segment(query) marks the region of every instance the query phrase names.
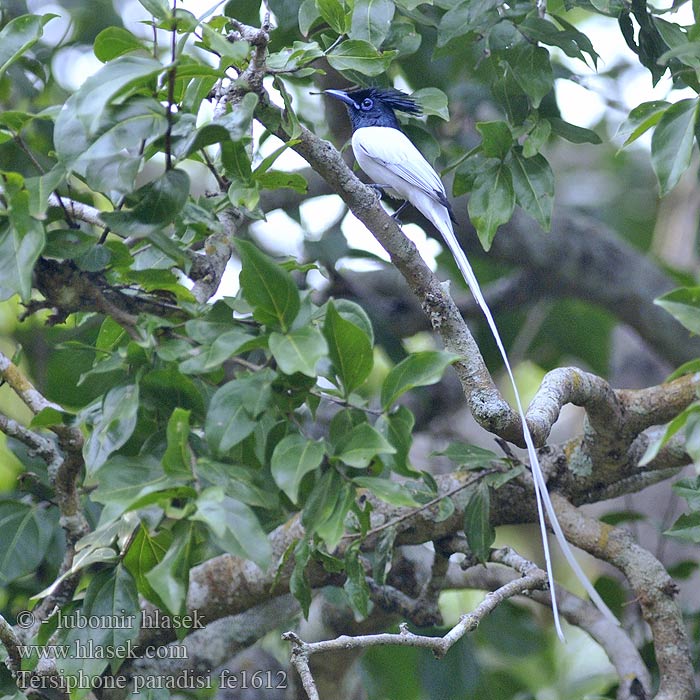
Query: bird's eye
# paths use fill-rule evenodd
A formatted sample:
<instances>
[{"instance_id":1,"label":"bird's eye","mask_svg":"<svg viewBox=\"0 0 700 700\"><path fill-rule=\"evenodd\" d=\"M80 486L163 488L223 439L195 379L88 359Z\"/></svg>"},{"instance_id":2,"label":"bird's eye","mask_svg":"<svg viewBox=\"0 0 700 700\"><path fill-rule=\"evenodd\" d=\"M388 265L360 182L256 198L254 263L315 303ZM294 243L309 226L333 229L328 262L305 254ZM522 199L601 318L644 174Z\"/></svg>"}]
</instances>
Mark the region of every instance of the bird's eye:
<instances>
[{"instance_id":1,"label":"bird's eye","mask_svg":"<svg viewBox=\"0 0 700 700\"><path fill-rule=\"evenodd\" d=\"M365 98L362 102L361 104L361 108L365 111L372 109L373 105L373 100L369 98Z\"/></svg>"}]
</instances>

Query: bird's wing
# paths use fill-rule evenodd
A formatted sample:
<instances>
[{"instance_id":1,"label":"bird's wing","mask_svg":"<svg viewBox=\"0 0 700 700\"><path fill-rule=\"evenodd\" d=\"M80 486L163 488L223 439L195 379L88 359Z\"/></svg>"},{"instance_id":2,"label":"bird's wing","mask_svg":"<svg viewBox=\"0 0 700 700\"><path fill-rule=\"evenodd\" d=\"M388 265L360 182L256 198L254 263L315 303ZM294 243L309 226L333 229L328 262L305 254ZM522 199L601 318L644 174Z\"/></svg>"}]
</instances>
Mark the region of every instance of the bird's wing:
<instances>
[{"instance_id":1,"label":"bird's wing","mask_svg":"<svg viewBox=\"0 0 700 700\"><path fill-rule=\"evenodd\" d=\"M444 186L437 173L405 134L397 129L385 127L369 127L356 130L353 142L354 147L359 149L366 157L376 161L411 185L415 186L440 203L446 205L446 196Z\"/></svg>"}]
</instances>

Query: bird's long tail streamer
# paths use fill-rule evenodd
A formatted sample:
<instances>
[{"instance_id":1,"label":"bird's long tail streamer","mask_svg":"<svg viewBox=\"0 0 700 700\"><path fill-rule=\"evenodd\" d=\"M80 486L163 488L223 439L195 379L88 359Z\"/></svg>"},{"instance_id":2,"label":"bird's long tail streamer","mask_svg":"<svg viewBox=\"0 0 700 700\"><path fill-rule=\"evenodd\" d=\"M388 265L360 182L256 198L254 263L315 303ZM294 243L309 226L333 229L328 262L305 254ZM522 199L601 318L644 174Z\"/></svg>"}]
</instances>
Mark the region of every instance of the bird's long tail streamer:
<instances>
[{"instance_id":1,"label":"bird's long tail streamer","mask_svg":"<svg viewBox=\"0 0 700 700\"><path fill-rule=\"evenodd\" d=\"M465 254L454 235L451 224L448 219L434 222L441 233L476 301L484 314L502 358L513 389L517 408L520 418L534 481L540 528L542 539L556 631L560 639L564 640L559 617L550 551L548 543L545 516L545 511L560 547L568 563L598 609L615 624L619 623L593 586L576 559L558 521L553 505L550 498L529 427L527 423L520 396L505 348L490 310L486 302L477 279Z\"/></svg>"}]
</instances>

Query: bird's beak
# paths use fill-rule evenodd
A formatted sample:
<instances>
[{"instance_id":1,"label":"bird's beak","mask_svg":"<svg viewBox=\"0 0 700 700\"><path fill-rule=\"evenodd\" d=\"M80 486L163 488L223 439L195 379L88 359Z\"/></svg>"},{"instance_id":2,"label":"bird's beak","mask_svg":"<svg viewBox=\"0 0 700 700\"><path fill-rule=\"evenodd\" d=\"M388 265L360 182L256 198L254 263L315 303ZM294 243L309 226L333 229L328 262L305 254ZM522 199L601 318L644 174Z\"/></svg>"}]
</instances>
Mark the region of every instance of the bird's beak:
<instances>
[{"instance_id":1,"label":"bird's beak","mask_svg":"<svg viewBox=\"0 0 700 700\"><path fill-rule=\"evenodd\" d=\"M323 90L323 93L341 101L351 106L357 107L357 106L353 99L342 90L331 89Z\"/></svg>"}]
</instances>

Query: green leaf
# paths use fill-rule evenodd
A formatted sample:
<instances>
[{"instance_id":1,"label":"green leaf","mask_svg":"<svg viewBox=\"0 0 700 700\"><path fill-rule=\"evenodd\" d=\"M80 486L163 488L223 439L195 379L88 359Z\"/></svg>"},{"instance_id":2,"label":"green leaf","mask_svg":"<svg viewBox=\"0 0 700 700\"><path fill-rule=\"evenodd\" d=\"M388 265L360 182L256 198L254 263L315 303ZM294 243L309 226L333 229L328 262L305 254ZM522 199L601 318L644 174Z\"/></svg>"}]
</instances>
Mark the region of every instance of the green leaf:
<instances>
[{"instance_id":1,"label":"green leaf","mask_svg":"<svg viewBox=\"0 0 700 700\"><path fill-rule=\"evenodd\" d=\"M673 537L698 544L700 541L700 511L696 511L689 514L682 514L676 521L672 527L664 532L664 534Z\"/></svg>"},{"instance_id":2,"label":"green leaf","mask_svg":"<svg viewBox=\"0 0 700 700\"><path fill-rule=\"evenodd\" d=\"M100 32L95 39L93 49L96 57L104 63L114 59L121 55L134 51L145 51L145 47L132 33L121 27L107 27Z\"/></svg>"},{"instance_id":3,"label":"green leaf","mask_svg":"<svg viewBox=\"0 0 700 700\"><path fill-rule=\"evenodd\" d=\"M364 469L379 454L394 454L396 450L378 431L367 423L360 423L338 439L334 445L334 458L353 468Z\"/></svg>"},{"instance_id":4,"label":"green leaf","mask_svg":"<svg viewBox=\"0 0 700 700\"><path fill-rule=\"evenodd\" d=\"M457 464L459 468L468 469L480 469L491 466L492 462L500 459L496 454L489 450L474 445L458 442L452 442L446 449L434 454L445 456Z\"/></svg>"},{"instance_id":5,"label":"green leaf","mask_svg":"<svg viewBox=\"0 0 700 700\"><path fill-rule=\"evenodd\" d=\"M309 440L298 434L293 434L285 437L276 445L271 458L270 469L275 482L295 505L298 501L298 493L302 480L306 474L317 469L321 465L325 452L323 443Z\"/></svg>"},{"instance_id":6,"label":"green leaf","mask_svg":"<svg viewBox=\"0 0 700 700\"><path fill-rule=\"evenodd\" d=\"M162 561L172 542L172 533L168 530L161 530L154 538L150 535L145 525L141 522L123 557L123 564L133 576L140 594L159 607L166 607L151 585L146 576L154 567Z\"/></svg>"},{"instance_id":7,"label":"green leaf","mask_svg":"<svg viewBox=\"0 0 700 700\"><path fill-rule=\"evenodd\" d=\"M343 4L340 0L316 0L316 5L318 10L322 17L335 32L340 35L344 34L346 30L346 13Z\"/></svg>"},{"instance_id":8,"label":"green leaf","mask_svg":"<svg viewBox=\"0 0 700 700\"><path fill-rule=\"evenodd\" d=\"M176 169L165 170L163 175L137 190L133 195L137 202L134 207L129 210L124 210L102 213L102 219L113 229L122 235L141 237L166 226L174 221L184 206L188 196L190 187L189 177L184 170Z\"/></svg>"},{"instance_id":9,"label":"green leaf","mask_svg":"<svg viewBox=\"0 0 700 700\"><path fill-rule=\"evenodd\" d=\"M108 625L85 625L59 630L64 635L60 641L69 649L95 649L95 654L71 653L64 656L57 654L55 659L57 668L62 677L77 679L79 672L86 681L71 692L71 698L82 699L90 690L91 684L109 666L113 674L130 655L131 645L138 635L140 627L140 612L137 593L133 578L125 567L120 565L113 569L101 571L94 576L87 587L81 611L82 617L114 621ZM112 654L99 653L110 649Z\"/></svg>"},{"instance_id":10,"label":"green leaf","mask_svg":"<svg viewBox=\"0 0 700 700\"><path fill-rule=\"evenodd\" d=\"M267 408L272 396L271 385L275 375L271 370L267 369L231 381L218 389L214 394L208 408L205 424L205 434L208 442L213 451L218 454L225 453L252 433L257 423L258 416Z\"/></svg>"},{"instance_id":11,"label":"green leaf","mask_svg":"<svg viewBox=\"0 0 700 700\"><path fill-rule=\"evenodd\" d=\"M308 325L285 334L274 332L269 335L269 348L281 371L288 375L292 375L298 372L313 378L317 377L316 367L317 363L328 354L328 348L325 339L319 330L314 326Z\"/></svg>"},{"instance_id":12,"label":"green leaf","mask_svg":"<svg viewBox=\"0 0 700 700\"><path fill-rule=\"evenodd\" d=\"M561 48L568 56L586 61L578 42L583 35L575 29L573 32L569 30L561 30L552 22L535 14L531 14L523 21L518 24L519 30L527 37L532 40Z\"/></svg>"},{"instance_id":13,"label":"green leaf","mask_svg":"<svg viewBox=\"0 0 700 700\"><path fill-rule=\"evenodd\" d=\"M15 294L19 294L22 301L28 303L31 293L33 268L45 244L44 226L30 214L30 193L24 186L24 179L18 173L4 173L1 177L7 202L7 224L0 217L0 301L7 299Z\"/></svg>"},{"instance_id":14,"label":"green leaf","mask_svg":"<svg viewBox=\"0 0 700 700\"><path fill-rule=\"evenodd\" d=\"M111 388L103 398L101 410L83 447L83 454L88 475L92 474L102 466L110 455L124 445L133 433L136 426L139 403L139 387L135 384Z\"/></svg>"},{"instance_id":15,"label":"green leaf","mask_svg":"<svg viewBox=\"0 0 700 700\"><path fill-rule=\"evenodd\" d=\"M289 581L290 592L300 604L304 617L308 618L309 610L311 602L311 589L308 578L306 574L306 570L310 557L310 548L308 540L300 540L297 544L294 550L294 558L295 564Z\"/></svg>"},{"instance_id":16,"label":"green leaf","mask_svg":"<svg viewBox=\"0 0 700 700\"><path fill-rule=\"evenodd\" d=\"M189 351L187 358L179 364L179 370L184 374L203 374L219 368L226 361L238 353L243 346L254 338L239 327L225 331L218 336L211 345L195 348ZM230 328L226 324L224 328Z\"/></svg>"},{"instance_id":17,"label":"green leaf","mask_svg":"<svg viewBox=\"0 0 700 700\"><path fill-rule=\"evenodd\" d=\"M305 178L301 174L277 170L269 170L254 176L261 187L272 190L284 188L293 190L301 194L305 194L308 189L308 184Z\"/></svg>"},{"instance_id":18,"label":"green leaf","mask_svg":"<svg viewBox=\"0 0 700 700\"><path fill-rule=\"evenodd\" d=\"M290 274L276 264L251 243L237 239L236 244L241 258L242 268L240 275L240 282L245 298L253 308L253 315L260 323L278 328L285 332L289 329L300 309L300 299L298 290Z\"/></svg>"},{"instance_id":19,"label":"green leaf","mask_svg":"<svg viewBox=\"0 0 700 700\"><path fill-rule=\"evenodd\" d=\"M90 495L93 501L105 504L101 517L103 522L107 522L110 518L120 517L123 513L150 495L168 492L173 483L172 477L166 476L159 462L153 457L134 457L114 456L106 462L94 476L99 487Z\"/></svg>"},{"instance_id":20,"label":"green leaf","mask_svg":"<svg viewBox=\"0 0 700 700\"><path fill-rule=\"evenodd\" d=\"M193 523L183 521L174 527L174 539L168 550L159 563L149 570L145 575L148 582L160 600L162 600L168 612L174 615L184 614L189 581L189 573L195 559L194 547L195 543L195 527Z\"/></svg>"},{"instance_id":21,"label":"green leaf","mask_svg":"<svg viewBox=\"0 0 700 700\"><path fill-rule=\"evenodd\" d=\"M197 511L191 518L205 523L213 534L215 540L222 549L229 553L255 562L261 569L266 570L271 562L272 550L268 539L252 509L246 505L226 495L220 487L211 487L204 490L197 500Z\"/></svg>"},{"instance_id":22,"label":"green leaf","mask_svg":"<svg viewBox=\"0 0 700 700\"><path fill-rule=\"evenodd\" d=\"M468 203L468 210L469 216L476 230L484 250L488 251L499 226L509 221L514 210L515 204L515 194L510 169L506 163L500 163L496 167L486 170L477 176Z\"/></svg>"},{"instance_id":23,"label":"green leaf","mask_svg":"<svg viewBox=\"0 0 700 700\"><path fill-rule=\"evenodd\" d=\"M149 57L128 54L120 56L106 64L96 73L88 78L78 90L67 100L56 121L57 132L69 131L70 122L77 121L89 135L96 134L104 111L113 98L119 96L123 97L130 92L153 81L164 69L161 63ZM57 149L72 146L55 139Z\"/></svg>"},{"instance_id":24,"label":"green leaf","mask_svg":"<svg viewBox=\"0 0 700 700\"><path fill-rule=\"evenodd\" d=\"M216 119L215 124L222 125L228 130L231 141L235 142L251 138L252 121L255 109L258 103L258 98L256 94L252 93L247 93L240 102L236 103L236 109Z\"/></svg>"},{"instance_id":25,"label":"green leaf","mask_svg":"<svg viewBox=\"0 0 700 700\"><path fill-rule=\"evenodd\" d=\"M655 304L662 307L675 318L686 328L694 334L700 334L700 286L694 287L684 287L673 290L654 300Z\"/></svg>"},{"instance_id":26,"label":"green leaf","mask_svg":"<svg viewBox=\"0 0 700 700\"><path fill-rule=\"evenodd\" d=\"M438 29L438 47L446 46L452 39L459 39L472 32L486 34L490 28L500 20L497 8L498 3L494 0L481 0L481 2L466 1L447 4L448 10L442 17Z\"/></svg>"},{"instance_id":27,"label":"green leaf","mask_svg":"<svg viewBox=\"0 0 700 700\"><path fill-rule=\"evenodd\" d=\"M615 137L624 139L622 148L628 145L637 139L648 130L657 124L670 105L665 101L653 101L642 103L631 110L626 120L621 124Z\"/></svg>"},{"instance_id":28,"label":"green leaf","mask_svg":"<svg viewBox=\"0 0 700 700\"><path fill-rule=\"evenodd\" d=\"M657 176L661 196L668 194L678 182L681 176L690 165L693 149L698 112L698 98L682 100L670 106L661 117L652 135L651 152L652 165Z\"/></svg>"},{"instance_id":29,"label":"green leaf","mask_svg":"<svg viewBox=\"0 0 700 700\"><path fill-rule=\"evenodd\" d=\"M330 468L316 482L307 499L301 514L301 520L308 536L313 535L320 524L328 520L331 516L336 505L342 485L341 477L336 469Z\"/></svg>"},{"instance_id":30,"label":"green leaf","mask_svg":"<svg viewBox=\"0 0 700 700\"><path fill-rule=\"evenodd\" d=\"M189 446L190 424L190 411L179 407L174 409L169 419L166 432L167 440L167 447L162 459L163 466L165 473L174 477L188 479L192 477L192 465L193 455Z\"/></svg>"},{"instance_id":31,"label":"green leaf","mask_svg":"<svg viewBox=\"0 0 700 700\"><path fill-rule=\"evenodd\" d=\"M674 483L672 487L675 493L686 500L689 508L695 511L700 511L700 476L696 476L695 478L684 478Z\"/></svg>"},{"instance_id":32,"label":"green leaf","mask_svg":"<svg viewBox=\"0 0 700 700\"><path fill-rule=\"evenodd\" d=\"M551 125L549 121L545 119L539 119L526 136L522 144L523 148L522 153L525 158L530 158L538 154L541 149L545 146L551 134Z\"/></svg>"},{"instance_id":33,"label":"green leaf","mask_svg":"<svg viewBox=\"0 0 700 700\"><path fill-rule=\"evenodd\" d=\"M14 18L5 25L0 33L0 79L7 69L35 44L39 41L43 34L43 28L47 22L59 15L51 13L40 15L24 15Z\"/></svg>"},{"instance_id":34,"label":"green leaf","mask_svg":"<svg viewBox=\"0 0 700 700\"><path fill-rule=\"evenodd\" d=\"M139 0L139 2L149 13L151 15L157 19L162 20L170 18L171 14L170 7L167 0Z\"/></svg>"},{"instance_id":35,"label":"green leaf","mask_svg":"<svg viewBox=\"0 0 700 700\"><path fill-rule=\"evenodd\" d=\"M496 158L503 160L509 152L513 144L513 136L509 126L505 121L492 121L490 122L477 122L476 127L482 137L481 149L487 157Z\"/></svg>"},{"instance_id":36,"label":"green leaf","mask_svg":"<svg viewBox=\"0 0 700 700\"><path fill-rule=\"evenodd\" d=\"M351 25L349 35L350 39L363 40L379 49L389 33L395 10L394 3L390 0L356 0L352 13Z\"/></svg>"},{"instance_id":37,"label":"green leaf","mask_svg":"<svg viewBox=\"0 0 700 700\"><path fill-rule=\"evenodd\" d=\"M4 534L0 541L0 582L5 585L18 578L36 571L46 555L48 547L53 537L54 530L58 526L56 513L41 506L8 500L0 502L0 528Z\"/></svg>"},{"instance_id":38,"label":"green leaf","mask_svg":"<svg viewBox=\"0 0 700 700\"><path fill-rule=\"evenodd\" d=\"M551 61L548 50L543 47L533 45L529 43L515 45L507 50L504 55L505 60L519 86L528 97L533 107L538 108L543 98L551 92L554 86L554 78Z\"/></svg>"},{"instance_id":39,"label":"green leaf","mask_svg":"<svg viewBox=\"0 0 700 700\"><path fill-rule=\"evenodd\" d=\"M554 175L548 162L542 155L537 154L530 158L526 158L516 151L513 151L510 166L514 190L517 204L538 222L543 229L547 231L550 229L554 202Z\"/></svg>"},{"instance_id":40,"label":"green leaf","mask_svg":"<svg viewBox=\"0 0 700 700\"><path fill-rule=\"evenodd\" d=\"M140 144L149 145L165 133L168 124L163 106L153 98L141 95L136 95L119 104L107 106L92 130L76 117L64 117L64 109L59 114L54 131L54 142L61 167L69 169L85 178L89 185L98 191L107 192L130 193L144 158Z\"/></svg>"},{"instance_id":41,"label":"green leaf","mask_svg":"<svg viewBox=\"0 0 700 700\"><path fill-rule=\"evenodd\" d=\"M669 422L660 438L649 443L648 447L639 462L639 466L644 466L650 463L656 457L663 446L666 445L671 438L684 427L691 417L700 415L700 404L694 403L689 406Z\"/></svg>"},{"instance_id":42,"label":"green leaf","mask_svg":"<svg viewBox=\"0 0 700 700\"><path fill-rule=\"evenodd\" d=\"M299 7L298 18L299 30L304 37L308 36L312 27L321 16L317 6L315 0L304 0Z\"/></svg>"},{"instance_id":43,"label":"green leaf","mask_svg":"<svg viewBox=\"0 0 700 700\"><path fill-rule=\"evenodd\" d=\"M406 406L400 406L389 414L382 414L376 422L375 427L389 442L396 450L396 454L386 454L381 457L383 464L391 470L404 476L416 477L421 474L411 467L409 460L409 454L412 443L413 434L412 433L416 418Z\"/></svg>"},{"instance_id":44,"label":"green leaf","mask_svg":"<svg viewBox=\"0 0 700 700\"><path fill-rule=\"evenodd\" d=\"M328 302L323 332L328 343L328 352L335 371L342 383L346 397L365 382L373 367L373 351L371 341L364 329L339 314L333 303Z\"/></svg>"},{"instance_id":45,"label":"green leaf","mask_svg":"<svg viewBox=\"0 0 700 700\"><path fill-rule=\"evenodd\" d=\"M327 55L328 62L334 69L340 71L355 71L367 76L374 77L386 72L398 51L378 52L369 42L358 40L346 40Z\"/></svg>"},{"instance_id":46,"label":"green leaf","mask_svg":"<svg viewBox=\"0 0 700 700\"><path fill-rule=\"evenodd\" d=\"M436 88L422 88L412 93L411 97L416 101L421 108L424 115L429 116L436 116L446 121L449 121L448 99L446 94L443 91Z\"/></svg>"},{"instance_id":47,"label":"green leaf","mask_svg":"<svg viewBox=\"0 0 700 700\"><path fill-rule=\"evenodd\" d=\"M592 130L576 126L561 119L553 117L548 118L553 132L572 143L578 144L585 143L598 144L602 143L601 138Z\"/></svg>"},{"instance_id":48,"label":"green leaf","mask_svg":"<svg viewBox=\"0 0 700 700\"><path fill-rule=\"evenodd\" d=\"M381 405L386 412L402 394L416 387L435 384L440 380L447 366L459 359L458 355L444 351L422 351L424 352L413 353L392 368L382 384L381 395Z\"/></svg>"},{"instance_id":49,"label":"green leaf","mask_svg":"<svg viewBox=\"0 0 700 700\"><path fill-rule=\"evenodd\" d=\"M479 562L484 563L488 560L491 546L495 539L495 531L490 521L490 494L488 485L482 481L476 487L471 494L464 513L464 530L470 549Z\"/></svg>"},{"instance_id":50,"label":"green leaf","mask_svg":"<svg viewBox=\"0 0 700 700\"><path fill-rule=\"evenodd\" d=\"M356 492L354 486L347 482L341 482L335 492L332 499L333 507L328 517L314 526L314 532L325 544L326 548L330 551L335 550L342 538L346 530L345 522L348 514L354 503Z\"/></svg>"},{"instance_id":51,"label":"green leaf","mask_svg":"<svg viewBox=\"0 0 700 700\"><path fill-rule=\"evenodd\" d=\"M403 484L383 478L373 477L354 477L353 481L358 487L367 489L382 500L392 505L403 507L417 507L421 505L411 495Z\"/></svg>"},{"instance_id":52,"label":"green leaf","mask_svg":"<svg viewBox=\"0 0 700 700\"><path fill-rule=\"evenodd\" d=\"M359 558L359 543L354 543L346 550L344 559L345 563L346 581L343 587L351 607L360 618L367 617L369 606L369 589L367 584L365 571Z\"/></svg>"}]
</instances>

